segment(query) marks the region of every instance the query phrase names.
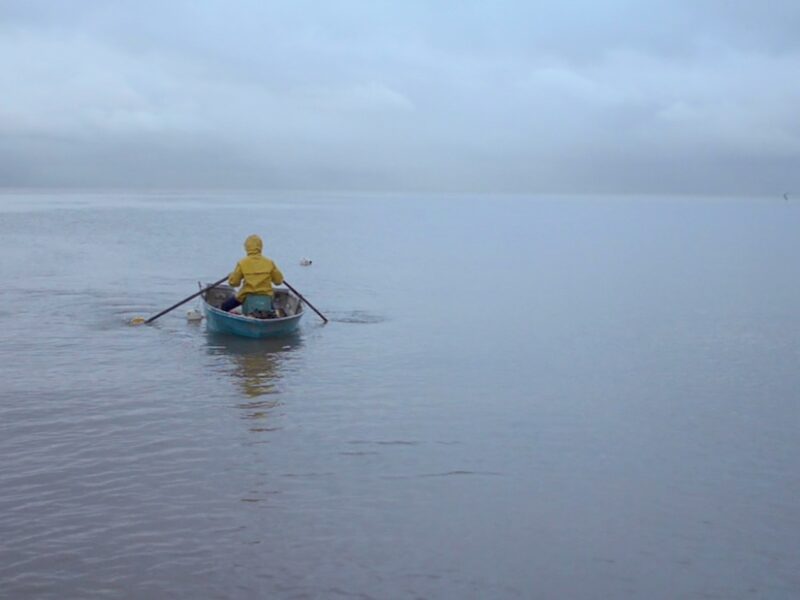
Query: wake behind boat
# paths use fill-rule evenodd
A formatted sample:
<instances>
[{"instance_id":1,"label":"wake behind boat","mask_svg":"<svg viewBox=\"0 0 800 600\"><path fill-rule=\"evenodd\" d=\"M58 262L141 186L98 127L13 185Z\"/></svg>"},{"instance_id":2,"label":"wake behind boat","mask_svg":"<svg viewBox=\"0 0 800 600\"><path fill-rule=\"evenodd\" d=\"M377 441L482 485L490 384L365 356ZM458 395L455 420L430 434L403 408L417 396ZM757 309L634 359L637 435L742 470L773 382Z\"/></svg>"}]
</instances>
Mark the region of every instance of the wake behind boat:
<instances>
[{"instance_id":1,"label":"wake behind boat","mask_svg":"<svg viewBox=\"0 0 800 600\"><path fill-rule=\"evenodd\" d=\"M289 335L295 332L304 313L303 303L299 297L289 290L279 289L274 289L273 308L269 315L262 315L266 318L242 315L240 307L229 312L221 310L222 304L234 295L235 289L227 285L220 285L205 291L202 295L204 312L206 317L208 331L258 339L280 337Z\"/></svg>"}]
</instances>

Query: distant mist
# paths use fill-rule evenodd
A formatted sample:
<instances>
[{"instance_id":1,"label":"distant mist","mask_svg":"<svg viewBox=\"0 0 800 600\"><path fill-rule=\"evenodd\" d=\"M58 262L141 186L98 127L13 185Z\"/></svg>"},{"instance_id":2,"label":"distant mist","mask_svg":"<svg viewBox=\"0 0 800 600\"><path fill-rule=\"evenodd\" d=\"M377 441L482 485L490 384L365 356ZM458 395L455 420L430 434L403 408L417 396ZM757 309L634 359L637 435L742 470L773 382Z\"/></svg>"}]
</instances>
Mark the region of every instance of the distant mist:
<instances>
[{"instance_id":1,"label":"distant mist","mask_svg":"<svg viewBox=\"0 0 800 600\"><path fill-rule=\"evenodd\" d=\"M758 194L800 193L800 35L800 2L788 1L742 8L720 1L645 3L621 0L538 4L526 2L254 2L105 2L56 3L39 0L5 0L0 9L0 187L258 188L510 192L606 192Z\"/></svg>"}]
</instances>

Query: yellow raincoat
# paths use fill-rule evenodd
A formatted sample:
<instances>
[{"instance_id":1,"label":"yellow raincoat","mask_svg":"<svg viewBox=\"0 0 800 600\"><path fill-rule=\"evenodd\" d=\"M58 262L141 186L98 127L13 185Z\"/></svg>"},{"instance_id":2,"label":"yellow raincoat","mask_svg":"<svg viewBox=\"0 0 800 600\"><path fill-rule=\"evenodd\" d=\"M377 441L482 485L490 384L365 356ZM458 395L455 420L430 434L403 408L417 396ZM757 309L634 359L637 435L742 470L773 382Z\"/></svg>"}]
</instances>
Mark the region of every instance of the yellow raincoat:
<instances>
[{"instance_id":1,"label":"yellow raincoat","mask_svg":"<svg viewBox=\"0 0 800 600\"><path fill-rule=\"evenodd\" d=\"M233 287L237 287L244 280L242 287L238 292L236 297L241 303L249 294L273 295L272 284L283 284L283 276L281 272L271 259L264 257L261 253L263 246L261 238L256 235L250 235L243 244L248 255L238 262L233 273L229 276L228 283Z\"/></svg>"}]
</instances>

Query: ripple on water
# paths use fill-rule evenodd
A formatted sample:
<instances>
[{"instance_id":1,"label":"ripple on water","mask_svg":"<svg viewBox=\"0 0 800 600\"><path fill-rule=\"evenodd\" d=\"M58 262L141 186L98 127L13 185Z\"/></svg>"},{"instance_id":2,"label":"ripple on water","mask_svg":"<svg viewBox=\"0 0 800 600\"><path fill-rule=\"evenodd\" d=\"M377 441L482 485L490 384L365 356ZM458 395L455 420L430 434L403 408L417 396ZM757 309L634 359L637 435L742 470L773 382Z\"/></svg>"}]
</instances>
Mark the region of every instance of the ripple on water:
<instances>
[{"instance_id":1,"label":"ripple on water","mask_svg":"<svg viewBox=\"0 0 800 600\"><path fill-rule=\"evenodd\" d=\"M334 322L354 324L374 324L381 323L386 321L386 317L365 311L360 311L341 312L333 312L329 313L330 320Z\"/></svg>"},{"instance_id":2,"label":"ripple on water","mask_svg":"<svg viewBox=\"0 0 800 600\"><path fill-rule=\"evenodd\" d=\"M375 441L369 440L353 440L346 443L356 445L362 444L367 445L394 446L415 446L421 443L417 441L399 440L379 440Z\"/></svg>"}]
</instances>

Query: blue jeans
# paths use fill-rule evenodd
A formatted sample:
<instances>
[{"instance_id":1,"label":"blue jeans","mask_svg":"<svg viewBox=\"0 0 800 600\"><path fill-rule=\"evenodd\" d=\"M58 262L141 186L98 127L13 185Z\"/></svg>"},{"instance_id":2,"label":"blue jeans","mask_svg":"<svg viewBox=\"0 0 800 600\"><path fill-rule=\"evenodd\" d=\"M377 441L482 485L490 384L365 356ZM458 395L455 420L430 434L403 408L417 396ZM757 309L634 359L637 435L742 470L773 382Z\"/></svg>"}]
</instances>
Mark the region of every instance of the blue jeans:
<instances>
[{"instance_id":1,"label":"blue jeans","mask_svg":"<svg viewBox=\"0 0 800 600\"><path fill-rule=\"evenodd\" d=\"M248 295L245 299L245 313L248 313L255 309L266 310L272 310L272 297L265 295ZM243 304L234 295L221 304L221 310L228 312Z\"/></svg>"}]
</instances>

